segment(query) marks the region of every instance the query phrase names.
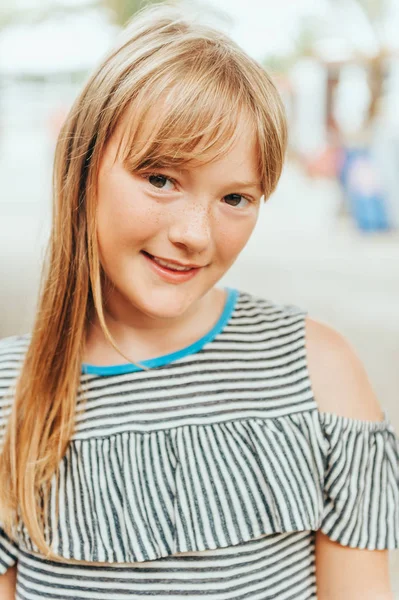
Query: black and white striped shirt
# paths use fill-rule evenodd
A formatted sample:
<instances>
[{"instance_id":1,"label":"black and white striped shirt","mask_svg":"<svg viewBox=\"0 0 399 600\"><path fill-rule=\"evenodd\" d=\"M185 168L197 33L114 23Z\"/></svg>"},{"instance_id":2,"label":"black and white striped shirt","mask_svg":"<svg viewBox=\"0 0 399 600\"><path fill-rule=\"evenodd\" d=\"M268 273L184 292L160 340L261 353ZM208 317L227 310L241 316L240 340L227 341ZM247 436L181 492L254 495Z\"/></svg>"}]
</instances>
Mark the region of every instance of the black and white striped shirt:
<instances>
[{"instance_id":1,"label":"black and white striped shirt","mask_svg":"<svg viewBox=\"0 0 399 600\"><path fill-rule=\"evenodd\" d=\"M59 523L55 526L55 479L45 529L46 539L61 558L60 562L49 561L39 554L22 522L16 540L9 540L0 527L0 574L17 561L17 598L21 600L52 599L113 600L150 598L228 600L303 600L317 597L315 573L315 531L319 529L345 546L376 549L399 548L399 439L386 413L383 422L362 421L319 411L312 390L307 365L305 341L305 311L293 305L281 305L230 289L225 309L217 325L204 337L181 351L145 362L148 372L130 364L108 367L83 365L76 412L76 429L59 468ZM26 335L0 340L0 424L5 424L13 401L6 390L13 384L30 338Z\"/></svg>"}]
</instances>

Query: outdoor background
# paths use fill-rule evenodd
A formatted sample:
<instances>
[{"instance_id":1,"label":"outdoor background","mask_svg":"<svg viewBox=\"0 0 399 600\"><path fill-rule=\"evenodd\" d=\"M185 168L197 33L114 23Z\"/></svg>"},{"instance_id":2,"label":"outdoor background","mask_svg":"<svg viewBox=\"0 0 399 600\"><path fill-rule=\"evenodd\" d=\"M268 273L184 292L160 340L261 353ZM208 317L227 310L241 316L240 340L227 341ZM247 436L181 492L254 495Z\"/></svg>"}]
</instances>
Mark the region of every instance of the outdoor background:
<instances>
[{"instance_id":1,"label":"outdoor background","mask_svg":"<svg viewBox=\"0 0 399 600\"><path fill-rule=\"evenodd\" d=\"M363 361L381 403L399 432L399 92L399 0L214 0L189 2L201 18L229 32L248 52L271 70L285 101L290 125L290 150L279 188L263 208L253 238L223 282L277 301L300 305L313 317L328 322L350 340ZM2 0L0 7L0 337L30 331L37 297L41 262L49 230L51 211L51 173L54 145L62 120L91 70L111 46L119 29L141 4L132 0ZM396 596L399 600L399 552L393 552L391 567Z\"/></svg>"}]
</instances>

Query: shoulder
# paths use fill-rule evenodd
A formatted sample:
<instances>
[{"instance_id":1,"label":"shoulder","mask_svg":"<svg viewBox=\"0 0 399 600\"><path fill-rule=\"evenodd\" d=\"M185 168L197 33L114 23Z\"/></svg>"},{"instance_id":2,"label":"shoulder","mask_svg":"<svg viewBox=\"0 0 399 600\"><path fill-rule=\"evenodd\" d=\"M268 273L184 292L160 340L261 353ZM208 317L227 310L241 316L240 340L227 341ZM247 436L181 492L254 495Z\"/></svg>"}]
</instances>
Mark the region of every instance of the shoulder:
<instances>
[{"instance_id":1,"label":"shoulder","mask_svg":"<svg viewBox=\"0 0 399 600\"><path fill-rule=\"evenodd\" d=\"M0 339L0 376L9 370L19 366L24 357L30 341L30 334L28 333L21 335L16 335L7 337Z\"/></svg>"},{"instance_id":2,"label":"shoulder","mask_svg":"<svg viewBox=\"0 0 399 600\"><path fill-rule=\"evenodd\" d=\"M30 339L30 334L25 334L20 336L12 336L0 339L0 448L2 447L5 428L12 409L14 394L14 388Z\"/></svg>"},{"instance_id":3,"label":"shoulder","mask_svg":"<svg viewBox=\"0 0 399 600\"><path fill-rule=\"evenodd\" d=\"M18 376L30 339L30 334L25 334L21 335L16 335L0 339L0 414L8 396L8 392L15 382Z\"/></svg>"},{"instance_id":4,"label":"shoulder","mask_svg":"<svg viewBox=\"0 0 399 600\"><path fill-rule=\"evenodd\" d=\"M307 313L307 311L297 305L293 304L280 303L248 292L238 291L237 297L236 310L244 315L246 314L256 316L270 322L280 319L288 319L297 318L297 320L303 319Z\"/></svg>"},{"instance_id":5,"label":"shoulder","mask_svg":"<svg viewBox=\"0 0 399 600\"><path fill-rule=\"evenodd\" d=\"M382 410L363 364L350 342L338 331L325 323L306 316L305 321L305 340L308 371L312 386L315 399L321 412L327 412L355 419L375 421L381 421L384 417Z\"/></svg>"}]
</instances>

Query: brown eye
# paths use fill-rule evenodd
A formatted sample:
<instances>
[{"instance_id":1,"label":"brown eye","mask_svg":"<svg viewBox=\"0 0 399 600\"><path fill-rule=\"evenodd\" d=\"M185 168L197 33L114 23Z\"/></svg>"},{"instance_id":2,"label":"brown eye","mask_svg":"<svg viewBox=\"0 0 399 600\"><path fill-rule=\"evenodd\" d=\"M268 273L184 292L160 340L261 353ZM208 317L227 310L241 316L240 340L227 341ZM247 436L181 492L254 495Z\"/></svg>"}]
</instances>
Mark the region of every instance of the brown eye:
<instances>
[{"instance_id":1,"label":"brown eye","mask_svg":"<svg viewBox=\"0 0 399 600\"><path fill-rule=\"evenodd\" d=\"M151 185L159 189L166 190L174 189L173 188L173 181L169 178L161 174L151 174L146 177ZM166 185L169 181L172 187L168 188L164 186Z\"/></svg>"},{"instance_id":2,"label":"brown eye","mask_svg":"<svg viewBox=\"0 0 399 600\"><path fill-rule=\"evenodd\" d=\"M224 198L230 206L237 207L239 207L240 202L243 200L247 203L241 208L243 208L248 205L250 201L241 195L239 194L230 194L224 197Z\"/></svg>"}]
</instances>

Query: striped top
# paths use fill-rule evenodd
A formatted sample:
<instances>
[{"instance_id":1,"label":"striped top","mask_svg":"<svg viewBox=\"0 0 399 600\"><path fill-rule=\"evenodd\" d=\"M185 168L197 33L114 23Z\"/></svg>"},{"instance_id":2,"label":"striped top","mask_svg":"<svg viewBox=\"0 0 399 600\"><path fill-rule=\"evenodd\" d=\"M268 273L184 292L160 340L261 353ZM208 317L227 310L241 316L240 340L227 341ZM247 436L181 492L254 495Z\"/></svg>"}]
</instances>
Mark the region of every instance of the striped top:
<instances>
[{"instance_id":1,"label":"striped top","mask_svg":"<svg viewBox=\"0 0 399 600\"><path fill-rule=\"evenodd\" d=\"M317 598L315 571L315 531L320 529L332 539L346 546L372 549L399 548L399 439L385 411L383 422L356 420L318 410L308 373L305 340L305 311L293 305L281 305L230 288L225 309L217 325L204 337L181 351L144 362L147 371L130 364L107 367L83 365L76 409L76 429L59 467L59 519L56 525L54 477L45 529L45 538L61 559L52 563L39 553L21 521L15 539L9 539L0 527L0 574L17 561L17 598L29 600L41 598L111 600L151 598L229 600L302 599ZM12 390L30 335L9 337L0 342L0 424L5 425L12 404Z\"/></svg>"}]
</instances>

